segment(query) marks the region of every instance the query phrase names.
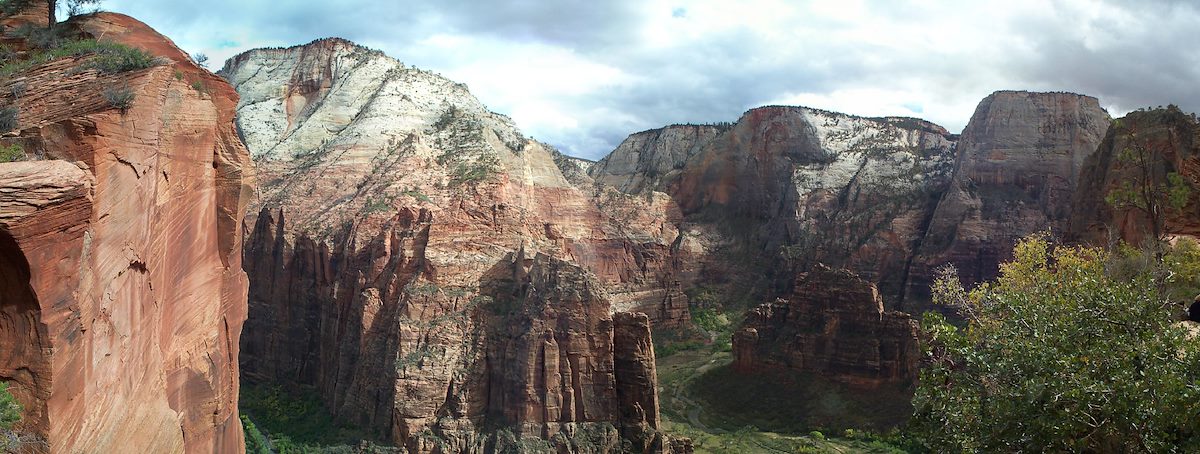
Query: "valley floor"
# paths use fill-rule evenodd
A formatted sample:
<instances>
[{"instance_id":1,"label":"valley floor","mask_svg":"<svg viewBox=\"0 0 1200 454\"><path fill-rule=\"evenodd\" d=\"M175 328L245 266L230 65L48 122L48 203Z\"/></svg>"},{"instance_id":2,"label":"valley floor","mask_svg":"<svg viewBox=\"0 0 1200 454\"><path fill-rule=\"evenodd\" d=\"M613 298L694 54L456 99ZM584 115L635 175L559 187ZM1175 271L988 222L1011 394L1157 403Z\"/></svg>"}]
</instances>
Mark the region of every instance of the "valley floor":
<instances>
[{"instance_id":1,"label":"valley floor","mask_svg":"<svg viewBox=\"0 0 1200 454\"><path fill-rule=\"evenodd\" d=\"M873 432L847 428L847 424L858 427L884 427L902 421L910 410L905 401L879 405L862 396L844 392L835 385L811 378L769 376L753 380L735 376L729 366L732 360L730 352L693 349L678 352L659 358L658 363L663 427L670 434L692 438L697 453L905 453L898 436L879 436ZM850 415L875 414L875 420L853 419ZM785 380L804 380L786 387ZM797 393L787 389L804 389Z\"/></svg>"}]
</instances>

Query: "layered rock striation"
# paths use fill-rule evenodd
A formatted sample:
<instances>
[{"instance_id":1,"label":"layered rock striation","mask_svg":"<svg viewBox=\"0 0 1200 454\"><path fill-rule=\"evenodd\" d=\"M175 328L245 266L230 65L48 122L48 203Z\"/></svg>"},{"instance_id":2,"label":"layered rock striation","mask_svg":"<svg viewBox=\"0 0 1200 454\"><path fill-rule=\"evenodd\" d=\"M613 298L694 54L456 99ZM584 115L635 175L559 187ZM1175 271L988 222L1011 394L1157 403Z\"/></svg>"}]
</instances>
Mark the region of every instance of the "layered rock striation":
<instances>
[{"instance_id":1,"label":"layered rock striation","mask_svg":"<svg viewBox=\"0 0 1200 454\"><path fill-rule=\"evenodd\" d=\"M623 415L639 413L618 403L614 364L614 313L640 311L662 326L688 322L687 301L678 290L679 212L666 194L652 192L632 195L593 186L581 162L523 136L508 118L488 111L461 85L340 39L329 39L291 48L255 50L231 59L222 72L242 94L238 123L262 175L261 191L247 224L246 269L250 277L250 317L243 343L244 374L249 381L315 387L333 412L416 452L429 452L444 444L469 451L495 446L506 432L569 443L590 440L640 442L625 426L638 426ZM511 269L531 266L513 254L545 258L535 269L549 274L520 285L535 288L500 294L496 282L522 282ZM504 314L542 298L538 309ZM569 263L580 267L570 278L557 274ZM645 416L646 429L656 429L657 417ZM639 400L641 414L656 414ZM554 288L577 283L587 289Z\"/></svg>"},{"instance_id":2,"label":"layered rock striation","mask_svg":"<svg viewBox=\"0 0 1200 454\"><path fill-rule=\"evenodd\" d=\"M733 337L734 369L743 373L752 373L765 368L777 368L818 375L861 388L873 388L888 384L905 386L913 383L917 377L920 354L917 322L908 314L896 311L885 311L883 301L874 285L845 270L834 270L818 265L812 271L798 275L793 294L774 303L764 304L750 311L742 326Z\"/></svg>"},{"instance_id":3,"label":"layered rock striation","mask_svg":"<svg viewBox=\"0 0 1200 454\"><path fill-rule=\"evenodd\" d=\"M16 129L0 138L5 146L19 145L29 161L0 163L0 375L26 410L16 430L37 436L33 451L68 452L238 452L244 449L237 409L239 343L246 312L247 278L242 270L240 225L249 196L254 169L233 125L237 94L223 80L197 66L169 40L133 18L104 12L61 24L67 34L139 47L160 58L155 66L130 72L102 73L90 68L91 54L48 60L6 79L1 102L18 110ZM101 93L126 86L134 98L124 109L114 107ZM7 42L11 49L28 52L21 42ZM202 92L191 87L194 82L207 88Z\"/></svg>"}]
</instances>

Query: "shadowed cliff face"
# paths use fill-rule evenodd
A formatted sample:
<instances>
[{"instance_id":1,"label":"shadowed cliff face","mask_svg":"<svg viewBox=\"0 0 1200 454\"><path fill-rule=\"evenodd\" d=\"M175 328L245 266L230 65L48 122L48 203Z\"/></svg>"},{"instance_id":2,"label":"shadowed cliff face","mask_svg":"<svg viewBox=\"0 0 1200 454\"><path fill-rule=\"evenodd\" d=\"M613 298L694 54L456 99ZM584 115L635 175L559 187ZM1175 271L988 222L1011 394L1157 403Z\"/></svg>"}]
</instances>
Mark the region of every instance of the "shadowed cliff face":
<instances>
[{"instance_id":1,"label":"shadowed cliff face","mask_svg":"<svg viewBox=\"0 0 1200 454\"><path fill-rule=\"evenodd\" d=\"M1133 113L1114 122L1095 153L1087 159L1072 203L1075 208L1072 214L1070 235L1072 239L1103 245L1120 240L1137 245L1154 236L1154 223L1145 203L1113 205L1106 200L1110 194L1121 189L1123 184L1130 183L1138 187L1148 187L1155 193L1159 211L1160 234L1200 237L1200 175L1200 126L1194 116L1185 114L1174 107ZM1188 194L1176 204L1171 203L1169 190L1180 185L1189 187ZM1177 174L1180 180L1170 182L1171 174Z\"/></svg>"},{"instance_id":2,"label":"shadowed cliff face","mask_svg":"<svg viewBox=\"0 0 1200 454\"><path fill-rule=\"evenodd\" d=\"M225 82L195 65L167 39L131 17L103 13L64 24L71 33L140 47L163 59L160 65L130 72L103 74L84 66L92 57L64 58L33 66L7 81L2 102L19 108L19 125L2 142L20 145L33 161L0 164L0 374L26 410L18 429L38 435L45 444L35 448L58 452L237 452L244 449L237 413L239 335L246 312L247 281L241 267L239 224L243 215L253 174L248 154L232 125L237 96ZM123 112L101 97L105 87L129 86L135 98ZM189 86L194 81L208 86L203 94ZM21 51L23 43L7 42Z\"/></svg>"},{"instance_id":3,"label":"shadowed cliff face","mask_svg":"<svg viewBox=\"0 0 1200 454\"><path fill-rule=\"evenodd\" d=\"M323 40L295 48L252 51L232 59L223 71L243 95L238 122L263 177L254 218L247 221L245 259L250 280L250 315L244 340L244 374L248 380L289 385L314 385L335 414L421 453L444 444L475 453L499 443L498 428L566 443L592 438L613 450L623 440L639 443L645 432L652 443L657 418L646 415L644 430L631 433L626 427L642 427L618 397L621 382L615 378L613 314L634 309L665 325L688 322L687 304L677 285L679 212L665 193L630 195L592 185L579 163L521 135L508 118L487 111L465 87L342 40ZM539 278L515 277L513 269L532 266L512 257L521 250L537 258ZM498 291L498 275L520 290ZM546 309L509 311L539 301Z\"/></svg>"},{"instance_id":4,"label":"shadowed cliff face","mask_svg":"<svg viewBox=\"0 0 1200 454\"><path fill-rule=\"evenodd\" d=\"M903 295L907 267L923 235L926 224L953 171L954 136L928 122L903 118L865 118L798 107L765 107L748 111L735 125L716 127L669 127L662 130L638 133L589 171L596 181L621 183L629 188L650 181L627 176L639 173L661 175L657 188L670 194L684 213L685 244L696 244L698 258L687 266L705 282L750 281L768 276L765 295L788 290L795 270L804 270L818 263L851 267L879 284L887 300L897 302ZM659 162L671 162L675 169L662 174ZM706 134L686 134L694 129Z\"/></svg>"},{"instance_id":5,"label":"shadowed cliff face","mask_svg":"<svg viewBox=\"0 0 1200 454\"><path fill-rule=\"evenodd\" d=\"M886 310L875 286L848 271L829 269L819 265L814 270L798 276L793 294L785 300L759 306L750 312L745 322L734 337L734 369L742 373L752 373L765 368L782 368L824 376L860 388L872 388L887 384L910 385L916 381L920 354L917 322L905 313Z\"/></svg>"}]
</instances>

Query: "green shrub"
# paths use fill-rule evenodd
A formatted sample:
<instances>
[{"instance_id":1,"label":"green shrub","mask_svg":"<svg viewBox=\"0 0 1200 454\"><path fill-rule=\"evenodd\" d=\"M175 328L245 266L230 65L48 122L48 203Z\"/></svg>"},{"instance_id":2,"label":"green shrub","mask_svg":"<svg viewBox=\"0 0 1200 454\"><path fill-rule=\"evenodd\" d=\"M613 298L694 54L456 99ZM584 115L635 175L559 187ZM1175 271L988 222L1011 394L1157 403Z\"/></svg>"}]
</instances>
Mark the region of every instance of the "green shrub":
<instances>
[{"instance_id":1,"label":"green shrub","mask_svg":"<svg viewBox=\"0 0 1200 454\"><path fill-rule=\"evenodd\" d=\"M102 95L111 107L119 110L123 114L131 107L136 96L133 90L127 85L115 85L104 88Z\"/></svg>"},{"instance_id":2,"label":"green shrub","mask_svg":"<svg viewBox=\"0 0 1200 454\"><path fill-rule=\"evenodd\" d=\"M243 414L240 417L243 427L245 436L246 454L271 454L270 444L267 439L258 428L254 424L247 415Z\"/></svg>"},{"instance_id":3,"label":"green shrub","mask_svg":"<svg viewBox=\"0 0 1200 454\"><path fill-rule=\"evenodd\" d=\"M964 329L931 312L922 321L928 365L922 371L914 401L914 428L936 452L1200 452L1200 430L1195 419L1200 410L1200 347L1174 319L1161 263L1153 263L1131 277L1113 276L1113 253L1091 248L1054 246L1039 235L1022 241L1015 249L1013 261L1002 265L999 278L967 292L952 269L945 270L934 285L934 301L956 308L968 321Z\"/></svg>"},{"instance_id":4,"label":"green shrub","mask_svg":"<svg viewBox=\"0 0 1200 454\"><path fill-rule=\"evenodd\" d=\"M499 160L493 156L482 156L472 162L458 163L452 171L450 185L452 187L457 187L466 184L476 184L490 178L498 172Z\"/></svg>"},{"instance_id":5,"label":"green shrub","mask_svg":"<svg viewBox=\"0 0 1200 454\"><path fill-rule=\"evenodd\" d=\"M809 433L809 436L817 440L825 440L826 438L824 434L822 432L814 430Z\"/></svg>"},{"instance_id":6,"label":"green shrub","mask_svg":"<svg viewBox=\"0 0 1200 454\"><path fill-rule=\"evenodd\" d=\"M8 389L8 382L0 382L0 429L9 430L21 419L21 414L23 410L20 404L11 393Z\"/></svg>"},{"instance_id":7,"label":"green shrub","mask_svg":"<svg viewBox=\"0 0 1200 454\"><path fill-rule=\"evenodd\" d=\"M15 144L5 147L0 147L0 162L11 162L23 160L26 156L24 149L20 145Z\"/></svg>"},{"instance_id":8,"label":"green shrub","mask_svg":"<svg viewBox=\"0 0 1200 454\"><path fill-rule=\"evenodd\" d=\"M96 52L97 56L88 66L103 73L119 73L149 68L160 64L160 60L141 49L130 47L115 43L101 43Z\"/></svg>"},{"instance_id":9,"label":"green shrub","mask_svg":"<svg viewBox=\"0 0 1200 454\"><path fill-rule=\"evenodd\" d=\"M0 108L0 133L5 133L13 130L17 128L19 124L19 111L17 107L13 106L7 106Z\"/></svg>"}]
</instances>

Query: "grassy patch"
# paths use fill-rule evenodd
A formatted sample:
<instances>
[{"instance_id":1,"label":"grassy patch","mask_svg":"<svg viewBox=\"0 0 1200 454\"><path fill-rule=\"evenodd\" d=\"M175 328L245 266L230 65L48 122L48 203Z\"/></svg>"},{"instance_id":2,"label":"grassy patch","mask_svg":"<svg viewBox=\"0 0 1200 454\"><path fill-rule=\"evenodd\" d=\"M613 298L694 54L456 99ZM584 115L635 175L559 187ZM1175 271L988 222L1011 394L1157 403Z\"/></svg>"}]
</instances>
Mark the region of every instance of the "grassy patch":
<instances>
[{"instance_id":1,"label":"grassy patch","mask_svg":"<svg viewBox=\"0 0 1200 454\"><path fill-rule=\"evenodd\" d=\"M162 60L151 55L144 50L113 42L102 42L91 39L60 42L54 47L34 52L21 59L7 59L0 68L0 77L8 78L34 67L60 58L94 56L77 69L81 70L94 69L107 74L119 73L147 68L162 64Z\"/></svg>"}]
</instances>

